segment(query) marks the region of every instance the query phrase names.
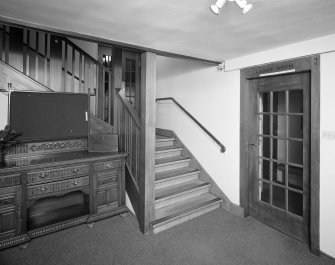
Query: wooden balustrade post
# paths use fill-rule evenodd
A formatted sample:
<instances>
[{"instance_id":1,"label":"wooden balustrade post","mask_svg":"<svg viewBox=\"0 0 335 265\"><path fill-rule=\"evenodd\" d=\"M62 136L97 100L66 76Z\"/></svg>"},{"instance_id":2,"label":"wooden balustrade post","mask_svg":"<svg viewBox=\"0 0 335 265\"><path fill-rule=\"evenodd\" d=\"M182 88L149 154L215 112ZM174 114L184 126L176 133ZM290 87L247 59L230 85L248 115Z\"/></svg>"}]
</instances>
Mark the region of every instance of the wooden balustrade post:
<instances>
[{"instance_id":1,"label":"wooden balustrade post","mask_svg":"<svg viewBox=\"0 0 335 265\"><path fill-rule=\"evenodd\" d=\"M139 179L140 201L140 214L139 223L141 231L146 234L150 229L150 224L153 220L154 208L154 192L155 170L155 127L156 105L155 101L156 97L156 54L149 52L145 52L141 54L141 112L140 119L141 123L140 136L140 175Z\"/></svg>"},{"instance_id":2,"label":"wooden balustrade post","mask_svg":"<svg viewBox=\"0 0 335 265\"><path fill-rule=\"evenodd\" d=\"M61 38L54 35L51 35L50 40L50 87L53 91L58 92L64 91L62 79L63 80L62 59L62 42Z\"/></svg>"},{"instance_id":3,"label":"wooden balustrade post","mask_svg":"<svg viewBox=\"0 0 335 265\"><path fill-rule=\"evenodd\" d=\"M114 75L113 82L113 88L121 88L122 84L122 49L120 48L115 47L113 50L114 59L113 62L114 62L113 69L113 77ZM112 96L113 119L113 123L114 133L117 133L118 129L117 127L118 125L116 121L117 121L117 100L115 95L115 91L113 91Z\"/></svg>"}]
</instances>

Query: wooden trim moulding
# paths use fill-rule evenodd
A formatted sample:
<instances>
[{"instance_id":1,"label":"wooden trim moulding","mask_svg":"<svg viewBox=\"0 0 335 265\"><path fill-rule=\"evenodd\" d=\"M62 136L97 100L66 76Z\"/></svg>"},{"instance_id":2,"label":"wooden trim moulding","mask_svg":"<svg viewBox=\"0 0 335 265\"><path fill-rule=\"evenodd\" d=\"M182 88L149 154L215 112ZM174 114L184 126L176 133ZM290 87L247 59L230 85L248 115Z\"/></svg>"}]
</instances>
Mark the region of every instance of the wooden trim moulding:
<instances>
[{"instance_id":1,"label":"wooden trim moulding","mask_svg":"<svg viewBox=\"0 0 335 265\"><path fill-rule=\"evenodd\" d=\"M11 26L20 27L43 31L57 34L64 37L70 37L79 39L87 41L95 42L102 45L127 48L134 51L141 52L147 52L156 53L157 55L179 59L192 60L214 65L221 63L222 62L200 58L169 52L155 49L138 45L108 39L94 36L76 32L68 30L61 29L50 26L43 25L36 23L11 18L4 16L0 16L0 23L9 25Z\"/></svg>"}]
</instances>

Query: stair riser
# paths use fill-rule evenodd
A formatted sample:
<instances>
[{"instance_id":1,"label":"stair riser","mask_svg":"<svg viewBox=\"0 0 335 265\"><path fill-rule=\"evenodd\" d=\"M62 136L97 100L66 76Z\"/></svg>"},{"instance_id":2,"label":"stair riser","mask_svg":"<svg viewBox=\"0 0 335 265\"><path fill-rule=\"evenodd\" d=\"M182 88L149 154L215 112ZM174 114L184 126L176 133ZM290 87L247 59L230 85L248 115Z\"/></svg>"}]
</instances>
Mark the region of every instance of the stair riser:
<instances>
[{"instance_id":1,"label":"stair riser","mask_svg":"<svg viewBox=\"0 0 335 265\"><path fill-rule=\"evenodd\" d=\"M178 218L174 218L173 220L167 221L166 222L154 225L153 228L154 233L157 233L177 225L187 221L204 214L216 209L220 207L220 202L216 202L208 206L206 206L191 213L181 216Z\"/></svg>"},{"instance_id":2,"label":"stair riser","mask_svg":"<svg viewBox=\"0 0 335 265\"><path fill-rule=\"evenodd\" d=\"M156 210L163 207L177 203L188 199L191 198L202 195L208 192L209 192L209 186L206 186L193 190L188 191L180 194L174 195L155 201L155 208Z\"/></svg>"},{"instance_id":3,"label":"stair riser","mask_svg":"<svg viewBox=\"0 0 335 265\"><path fill-rule=\"evenodd\" d=\"M190 165L190 161L182 161L180 162L178 161L174 163L160 165L156 165L155 169L155 173L159 173L164 171L177 169L185 167L188 167Z\"/></svg>"},{"instance_id":4,"label":"stair riser","mask_svg":"<svg viewBox=\"0 0 335 265\"><path fill-rule=\"evenodd\" d=\"M186 175L186 176L184 175L177 177L164 180L165 181L156 182L155 187L156 190L161 188L165 188L173 185L185 183L185 182L195 180L199 178L199 173L193 173L195 174Z\"/></svg>"},{"instance_id":5,"label":"stair riser","mask_svg":"<svg viewBox=\"0 0 335 265\"><path fill-rule=\"evenodd\" d=\"M158 159L170 157L177 156L181 156L182 150L171 150L173 151L169 151L156 153L156 159Z\"/></svg>"},{"instance_id":6,"label":"stair riser","mask_svg":"<svg viewBox=\"0 0 335 265\"><path fill-rule=\"evenodd\" d=\"M156 141L156 142L155 146L158 147L163 147L172 146L174 144L174 140L165 140L163 141Z\"/></svg>"}]
</instances>

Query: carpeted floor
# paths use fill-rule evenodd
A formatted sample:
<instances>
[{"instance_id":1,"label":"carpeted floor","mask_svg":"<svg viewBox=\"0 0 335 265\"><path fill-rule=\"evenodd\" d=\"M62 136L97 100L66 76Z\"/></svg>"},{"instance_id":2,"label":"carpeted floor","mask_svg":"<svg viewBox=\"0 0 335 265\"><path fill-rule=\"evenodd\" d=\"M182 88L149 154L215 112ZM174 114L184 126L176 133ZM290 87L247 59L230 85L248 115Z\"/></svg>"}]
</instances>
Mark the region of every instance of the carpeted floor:
<instances>
[{"instance_id":1,"label":"carpeted floor","mask_svg":"<svg viewBox=\"0 0 335 265\"><path fill-rule=\"evenodd\" d=\"M0 252L0 265L52 265L56 264L63 265L145 265L176 264L205 265L209 264L218 265L222 264L237 265L243 264L248 265L288 264L293 265L335 265L335 261L325 257L318 257L310 253L307 246L262 224L251 218L241 219L228 213L221 209L216 210L158 234L143 235L138 231L137 224L133 216L129 214L124 218L118 216L98 222L91 229L83 225L32 240L28 248L22 250L18 247L11 248Z\"/></svg>"}]
</instances>

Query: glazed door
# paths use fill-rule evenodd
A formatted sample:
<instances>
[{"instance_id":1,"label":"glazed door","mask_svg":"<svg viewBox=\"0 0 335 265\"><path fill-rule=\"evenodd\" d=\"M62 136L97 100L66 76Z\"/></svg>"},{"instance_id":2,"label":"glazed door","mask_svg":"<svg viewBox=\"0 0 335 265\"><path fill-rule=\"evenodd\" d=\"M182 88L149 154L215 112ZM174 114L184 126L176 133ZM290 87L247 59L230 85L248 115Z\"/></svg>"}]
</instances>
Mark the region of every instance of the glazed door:
<instances>
[{"instance_id":1,"label":"glazed door","mask_svg":"<svg viewBox=\"0 0 335 265\"><path fill-rule=\"evenodd\" d=\"M140 55L137 53L124 50L122 52L122 89L125 96L133 107L139 114L140 108Z\"/></svg>"},{"instance_id":2,"label":"glazed door","mask_svg":"<svg viewBox=\"0 0 335 265\"><path fill-rule=\"evenodd\" d=\"M309 242L309 212L310 188L309 184L310 152L310 72L305 72L279 76L265 77L251 80L251 94L249 136L249 175L251 179L249 198L250 213L254 218L303 242Z\"/></svg>"}]
</instances>

